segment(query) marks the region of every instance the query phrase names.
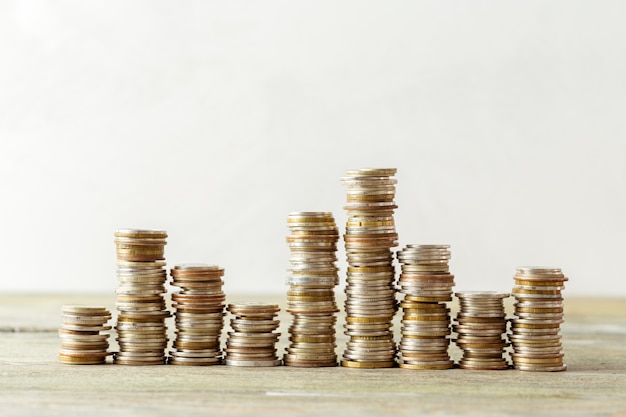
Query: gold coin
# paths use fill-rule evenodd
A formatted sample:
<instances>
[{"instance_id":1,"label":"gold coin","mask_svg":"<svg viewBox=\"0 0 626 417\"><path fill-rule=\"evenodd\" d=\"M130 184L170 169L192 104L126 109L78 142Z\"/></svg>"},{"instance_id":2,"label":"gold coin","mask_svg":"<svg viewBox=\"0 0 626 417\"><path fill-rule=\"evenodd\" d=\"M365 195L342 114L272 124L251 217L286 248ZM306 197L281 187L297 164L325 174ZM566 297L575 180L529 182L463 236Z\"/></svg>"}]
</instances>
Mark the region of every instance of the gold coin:
<instances>
[{"instance_id":1,"label":"gold coin","mask_svg":"<svg viewBox=\"0 0 626 417\"><path fill-rule=\"evenodd\" d=\"M395 367L396 363L395 361L385 361L361 362L346 360L341 360L341 366L350 368L371 369L386 368L390 368Z\"/></svg>"}]
</instances>

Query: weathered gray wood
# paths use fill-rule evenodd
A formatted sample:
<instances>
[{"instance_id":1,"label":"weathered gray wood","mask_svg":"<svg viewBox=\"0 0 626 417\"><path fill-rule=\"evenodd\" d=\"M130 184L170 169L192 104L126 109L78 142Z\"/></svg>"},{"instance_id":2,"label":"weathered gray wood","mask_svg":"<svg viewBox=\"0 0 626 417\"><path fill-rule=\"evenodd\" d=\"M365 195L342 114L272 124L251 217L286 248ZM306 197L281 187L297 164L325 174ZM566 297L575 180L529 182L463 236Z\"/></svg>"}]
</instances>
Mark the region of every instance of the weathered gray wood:
<instances>
[{"instance_id":1,"label":"weathered gray wood","mask_svg":"<svg viewBox=\"0 0 626 417\"><path fill-rule=\"evenodd\" d=\"M276 416L285 415L361 416L396 415L522 415L545 416L599 415L626 416L626 299L567 299L563 343L568 371L557 373L526 373L515 371L414 371L401 369L359 370L340 368L305 369L282 367L267 369L234 368L225 366L197 367L160 366L134 367L115 365L93 366L71 366L56 362L59 341L56 329L61 325L60 304L75 303L107 305L114 312L113 296L44 295L0 296L0 416L145 415L155 416L234 415ZM228 297L232 301L262 299L284 304L283 296L271 297ZM290 317L283 313L280 351L287 343L286 332ZM338 353L342 351L345 338L340 331ZM450 352L457 358L460 352L454 347Z\"/></svg>"}]
</instances>

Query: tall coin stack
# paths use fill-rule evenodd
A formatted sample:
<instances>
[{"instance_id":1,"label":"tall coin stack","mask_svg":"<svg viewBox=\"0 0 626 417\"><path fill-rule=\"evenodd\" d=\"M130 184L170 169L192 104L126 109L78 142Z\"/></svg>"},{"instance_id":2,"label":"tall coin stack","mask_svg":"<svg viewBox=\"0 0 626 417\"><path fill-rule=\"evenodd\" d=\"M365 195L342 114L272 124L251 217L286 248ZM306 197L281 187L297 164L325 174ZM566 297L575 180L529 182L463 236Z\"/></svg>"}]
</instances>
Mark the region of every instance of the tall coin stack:
<instances>
[{"instance_id":1,"label":"tall coin stack","mask_svg":"<svg viewBox=\"0 0 626 417\"><path fill-rule=\"evenodd\" d=\"M560 326L563 321L563 300L561 292L564 288L564 282L568 280L559 268L537 267L518 267L514 279L515 283L512 293L516 300L514 307L514 316L509 337L513 347L512 359L515 369L526 371L564 371L567 367L563 362L563 356L560 331Z\"/></svg>"},{"instance_id":2,"label":"tall coin stack","mask_svg":"<svg viewBox=\"0 0 626 417\"><path fill-rule=\"evenodd\" d=\"M180 287L181 291L172 294L173 307L176 309L175 314L176 337L167 363L177 365L209 365L220 364L221 358L220 339L223 327L225 294L222 292L224 269L214 265L200 264L181 264L171 269L172 285Z\"/></svg>"},{"instance_id":3,"label":"tall coin stack","mask_svg":"<svg viewBox=\"0 0 626 417\"><path fill-rule=\"evenodd\" d=\"M344 207L348 216L344 238L348 265L345 308L346 314L345 334L350 337L343 355L342 366L357 368L387 368L395 366L396 347L393 338L392 320L397 308L395 293L395 272L392 248L396 246L398 237L395 228L394 211L397 207L394 201L396 179L390 178L396 174L396 168L387 169L364 169L347 171L341 181L347 188L347 201Z\"/></svg>"},{"instance_id":4,"label":"tall coin stack","mask_svg":"<svg viewBox=\"0 0 626 417\"><path fill-rule=\"evenodd\" d=\"M405 295L400 305L403 310L400 347L400 368L427 370L450 369L455 365L448 355L450 328L450 310L445 303L452 300L452 289L454 285L454 275L450 274L448 263L451 256L449 245L408 245L397 254L402 270L398 283L400 292Z\"/></svg>"},{"instance_id":5,"label":"tall coin stack","mask_svg":"<svg viewBox=\"0 0 626 417\"><path fill-rule=\"evenodd\" d=\"M284 356L284 365L303 367L321 367L337 365L335 325L338 310L335 299L334 287L338 284L338 273L336 252L339 233L332 214L328 212L296 212L288 215L288 225L291 234L286 238L290 248L289 289L287 295L288 304L287 311L292 314L293 320L289 330L290 343Z\"/></svg>"},{"instance_id":6,"label":"tall coin stack","mask_svg":"<svg viewBox=\"0 0 626 417\"><path fill-rule=\"evenodd\" d=\"M62 316L64 323L59 332L61 340L61 347L58 358L59 362L70 364L105 364L106 356L110 355L108 339L110 335L107 333L103 334L99 332L112 329L106 324L111 317L110 312L104 307L98 307L74 305L63 305L62 310Z\"/></svg>"},{"instance_id":7,"label":"tall coin stack","mask_svg":"<svg viewBox=\"0 0 626 417\"><path fill-rule=\"evenodd\" d=\"M165 363L165 351L168 341L165 320L169 316L163 295L166 291L165 286L167 275L165 267L164 248L166 243L167 233L161 230L118 229L115 234L115 241L117 253L117 276L119 284L116 291L118 316L116 328L118 337L119 351L115 355L115 364L140 365L156 365Z\"/></svg>"},{"instance_id":8,"label":"tall coin stack","mask_svg":"<svg viewBox=\"0 0 626 417\"><path fill-rule=\"evenodd\" d=\"M281 333L274 332L279 326L280 322L275 318L280 310L279 305L253 302L251 303L234 303L228 305L228 310L234 317L230 323L232 331L228 333L228 338L225 351L225 364L232 366L255 367L267 367L280 365L282 361L278 359L275 345Z\"/></svg>"},{"instance_id":9,"label":"tall coin stack","mask_svg":"<svg viewBox=\"0 0 626 417\"><path fill-rule=\"evenodd\" d=\"M507 322L504 304L504 299L508 298L510 294L506 293L466 291L455 293L460 302L460 309L453 327L457 334L456 343L459 348L463 350L463 356L459 363L460 368L479 370L499 370L508 369L509 365L503 355L508 344L501 336L506 333Z\"/></svg>"}]
</instances>

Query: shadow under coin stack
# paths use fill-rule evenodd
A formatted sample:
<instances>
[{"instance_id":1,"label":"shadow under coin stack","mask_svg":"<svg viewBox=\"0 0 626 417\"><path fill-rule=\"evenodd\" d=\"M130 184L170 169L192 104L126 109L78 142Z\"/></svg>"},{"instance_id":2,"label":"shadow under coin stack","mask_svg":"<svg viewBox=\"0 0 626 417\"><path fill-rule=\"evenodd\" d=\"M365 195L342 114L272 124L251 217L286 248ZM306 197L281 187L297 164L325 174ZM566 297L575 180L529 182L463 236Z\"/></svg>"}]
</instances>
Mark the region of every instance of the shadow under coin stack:
<instances>
[{"instance_id":1,"label":"shadow under coin stack","mask_svg":"<svg viewBox=\"0 0 626 417\"><path fill-rule=\"evenodd\" d=\"M287 311L293 315L293 321L289 329L290 344L284 356L284 364L289 366L308 367L337 366L335 325L336 321L335 313L339 311L336 304L334 289L338 282L338 273L336 252L339 233L332 214L328 212L298 212L288 215L288 225L290 232L287 241L291 251L288 283L290 287L287 294Z\"/></svg>"},{"instance_id":2,"label":"shadow under coin stack","mask_svg":"<svg viewBox=\"0 0 626 417\"><path fill-rule=\"evenodd\" d=\"M98 307L74 305L63 305L62 310L62 316L64 323L59 332L61 340L61 347L58 358L61 363L80 365L102 364L106 363L106 356L111 354L108 350L109 345L108 340L110 334L100 334L101 331L108 331L112 327L105 324L112 318L110 312L104 307Z\"/></svg>"},{"instance_id":3,"label":"shadow under coin stack","mask_svg":"<svg viewBox=\"0 0 626 417\"><path fill-rule=\"evenodd\" d=\"M172 279L172 285L180 287L181 291L172 294L173 306L176 310L175 315L176 337L167 363L175 365L213 365L221 363L220 339L223 327L225 294L222 292L224 269L214 265L200 264L184 264L175 266L170 272Z\"/></svg>"},{"instance_id":4,"label":"shadow under coin stack","mask_svg":"<svg viewBox=\"0 0 626 417\"><path fill-rule=\"evenodd\" d=\"M509 365L503 355L508 344L501 336L506 333L507 322L503 299L510 297L507 293L467 291L455 293L460 302L460 309L456 319L456 323L453 327L458 335L456 341L457 346L463 350L463 355L459 363L460 368L479 370L501 370L508 369Z\"/></svg>"},{"instance_id":5,"label":"shadow under coin stack","mask_svg":"<svg viewBox=\"0 0 626 417\"><path fill-rule=\"evenodd\" d=\"M567 366L563 362L563 357L560 330L560 326L563 321L563 300L561 292L564 288L564 282L568 280L559 268L533 267L518 267L514 278L515 284L512 292L516 300L509 339L514 347L511 355L515 369L526 371L540 371L549 372L566 370Z\"/></svg>"},{"instance_id":6,"label":"shadow under coin stack","mask_svg":"<svg viewBox=\"0 0 626 417\"><path fill-rule=\"evenodd\" d=\"M251 303L234 303L228 305L228 311L235 316L230 323L232 330L228 335L225 352L225 364L231 366L254 367L267 367L280 365L282 361L278 359L275 345L278 340L280 334L273 331L279 327L280 322L275 318L280 310L279 305L253 302Z\"/></svg>"},{"instance_id":7,"label":"shadow under coin stack","mask_svg":"<svg viewBox=\"0 0 626 417\"><path fill-rule=\"evenodd\" d=\"M450 310L445 303L452 300L452 288L454 284L454 276L449 273L448 262L451 256L449 245L408 245L397 254L402 267L402 271L398 281L399 291L405 295L400 305L403 310L401 334L399 365L403 368L423 370L451 369L455 365L448 355L450 328Z\"/></svg>"},{"instance_id":8,"label":"shadow under coin stack","mask_svg":"<svg viewBox=\"0 0 626 417\"><path fill-rule=\"evenodd\" d=\"M116 304L118 312L116 329L119 351L115 355L114 363L128 365L156 365L165 363L165 352L168 340L165 319L171 315L167 311L164 297L167 272L165 268L164 247L166 243L167 232L159 230L143 230L119 229L115 234L115 241L117 252L117 273L118 283Z\"/></svg>"},{"instance_id":9,"label":"shadow under coin stack","mask_svg":"<svg viewBox=\"0 0 626 417\"><path fill-rule=\"evenodd\" d=\"M341 181L347 188L347 201L344 207L348 216L344 238L348 265L345 308L346 314L345 334L349 336L341 366L356 368L387 368L395 366L396 347L393 338L392 320L397 308L395 293L395 272L393 255L391 248L397 246L398 235L395 230L394 211L397 207L394 201L396 179L390 178L396 174L396 168L364 169L347 171Z\"/></svg>"}]
</instances>

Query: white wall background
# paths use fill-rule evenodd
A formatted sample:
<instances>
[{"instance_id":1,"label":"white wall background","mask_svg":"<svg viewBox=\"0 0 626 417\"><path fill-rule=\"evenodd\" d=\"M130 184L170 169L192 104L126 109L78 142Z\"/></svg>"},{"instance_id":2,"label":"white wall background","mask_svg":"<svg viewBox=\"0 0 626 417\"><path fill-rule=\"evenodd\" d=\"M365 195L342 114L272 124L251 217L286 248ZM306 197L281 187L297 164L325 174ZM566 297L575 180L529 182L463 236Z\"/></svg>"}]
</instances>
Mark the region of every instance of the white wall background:
<instances>
[{"instance_id":1,"label":"white wall background","mask_svg":"<svg viewBox=\"0 0 626 417\"><path fill-rule=\"evenodd\" d=\"M626 3L621 1L380 1L23 1L0 1L0 258L2 262L2 291L113 292L116 285L113 231L120 227L164 228L170 235L166 249L168 263L209 262L226 267L226 292L284 292L288 255L285 220L289 211L331 210L343 230L345 190L338 180L347 168L398 167L397 227L402 243L451 243L458 289L510 290L515 266L541 263L561 267L570 278L566 295L625 295L624 262L626 227Z\"/></svg>"}]
</instances>

